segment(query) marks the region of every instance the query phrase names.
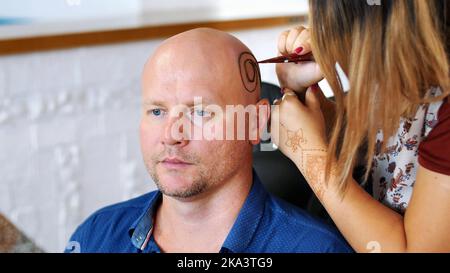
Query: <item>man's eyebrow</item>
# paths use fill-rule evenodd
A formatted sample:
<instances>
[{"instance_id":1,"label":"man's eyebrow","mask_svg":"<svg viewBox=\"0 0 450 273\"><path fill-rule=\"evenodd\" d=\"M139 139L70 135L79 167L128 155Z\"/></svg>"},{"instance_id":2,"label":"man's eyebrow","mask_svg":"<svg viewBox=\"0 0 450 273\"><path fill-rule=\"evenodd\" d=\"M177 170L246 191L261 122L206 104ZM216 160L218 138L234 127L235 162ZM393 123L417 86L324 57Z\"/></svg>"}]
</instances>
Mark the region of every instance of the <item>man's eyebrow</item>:
<instances>
[{"instance_id":1,"label":"man's eyebrow","mask_svg":"<svg viewBox=\"0 0 450 273\"><path fill-rule=\"evenodd\" d=\"M142 103L143 106L148 106L152 105L153 106L166 107L167 103L163 101L157 100L144 100ZM214 103L210 100L202 97L201 100L200 99L198 100L202 102L203 105L207 105L216 104L218 103ZM193 100L191 101L177 104L180 105L184 105L188 107L192 107L196 105L195 102L197 102Z\"/></svg>"},{"instance_id":2,"label":"man's eyebrow","mask_svg":"<svg viewBox=\"0 0 450 273\"><path fill-rule=\"evenodd\" d=\"M143 106L151 106L149 105L158 106L165 106L165 103L161 101L149 100L144 100L142 103Z\"/></svg>"}]
</instances>

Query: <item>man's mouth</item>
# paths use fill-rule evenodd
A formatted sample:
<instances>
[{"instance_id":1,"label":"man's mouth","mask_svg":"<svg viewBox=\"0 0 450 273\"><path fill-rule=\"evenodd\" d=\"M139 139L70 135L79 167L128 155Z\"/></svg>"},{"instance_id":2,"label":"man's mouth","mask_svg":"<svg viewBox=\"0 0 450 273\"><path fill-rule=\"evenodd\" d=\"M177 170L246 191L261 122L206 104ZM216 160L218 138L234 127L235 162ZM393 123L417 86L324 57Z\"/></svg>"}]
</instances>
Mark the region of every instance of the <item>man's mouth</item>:
<instances>
[{"instance_id":1,"label":"man's mouth","mask_svg":"<svg viewBox=\"0 0 450 273\"><path fill-rule=\"evenodd\" d=\"M163 159L160 163L167 168L184 168L194 164L192 164L190 163L182 160L182 159L174 157L170 158L167 158Z\"/></svg>"}]
</instances>

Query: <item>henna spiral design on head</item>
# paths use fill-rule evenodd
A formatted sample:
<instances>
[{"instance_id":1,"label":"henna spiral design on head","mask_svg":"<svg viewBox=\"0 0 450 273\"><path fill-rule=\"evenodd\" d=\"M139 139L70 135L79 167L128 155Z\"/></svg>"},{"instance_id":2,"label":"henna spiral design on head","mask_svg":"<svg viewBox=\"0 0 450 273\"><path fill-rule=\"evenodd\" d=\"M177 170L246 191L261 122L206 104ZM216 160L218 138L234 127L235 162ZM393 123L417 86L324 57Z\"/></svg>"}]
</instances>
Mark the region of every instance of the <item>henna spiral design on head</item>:
<instances>
[{"instance_id":1,"label":"henna spiral design on head","mask_svg":"<svg viewBox=\"0 0 450 273\"><path fill-rule=\"evenodd\" d=\"M247 91L251 93L256 90L260 81L260 74L259 67L254 56L249 52L242 52L239 57L239 66L241 78L244 86Z\"/></svg>"}]
</instances>

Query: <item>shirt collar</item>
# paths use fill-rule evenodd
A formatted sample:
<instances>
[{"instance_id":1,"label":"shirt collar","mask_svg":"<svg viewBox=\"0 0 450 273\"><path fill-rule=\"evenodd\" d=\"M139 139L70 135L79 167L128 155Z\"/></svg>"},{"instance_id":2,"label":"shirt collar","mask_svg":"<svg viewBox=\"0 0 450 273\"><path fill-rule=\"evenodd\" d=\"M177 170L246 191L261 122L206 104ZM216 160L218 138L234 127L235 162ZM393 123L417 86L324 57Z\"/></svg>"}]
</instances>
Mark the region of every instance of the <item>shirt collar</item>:
<instances>
[{"instance_id":1,"label":"shirt collar","mask_svg":"<svg viewBox=\"0 0 450 273\"><path fill-rule=\"evenodd\" d=\"M152 233L153 227L153 222L154 216L156 209L160 202L163 194L159 191L157 191L156 194L152 195L144 209L142 213L133 223L130 227L128 232L131 238L131 241L134 246L142 251L147 245L150 239Z\"/></svg>"},{"instance_id":2,"label":"shirt collar","mask_svg":"<svg viewBox=\"0 0 450 273\"><path fill-rule=\"evenodd\" d=\"M229 252L240 253L246 250L255 234L260 221L264 213L265 202L267 197L267 193L254 169L253 172L253 182L249 193L239 213L235 222L222 247L221 252ZM130 234L132 244L141 251L145 249L148 244L152 239L153 221L156 209L160 202L163 194L158 190L157 194L153 195L148 202L143 212L129 228L129 236Z\"/></svg>"}]
</instances>

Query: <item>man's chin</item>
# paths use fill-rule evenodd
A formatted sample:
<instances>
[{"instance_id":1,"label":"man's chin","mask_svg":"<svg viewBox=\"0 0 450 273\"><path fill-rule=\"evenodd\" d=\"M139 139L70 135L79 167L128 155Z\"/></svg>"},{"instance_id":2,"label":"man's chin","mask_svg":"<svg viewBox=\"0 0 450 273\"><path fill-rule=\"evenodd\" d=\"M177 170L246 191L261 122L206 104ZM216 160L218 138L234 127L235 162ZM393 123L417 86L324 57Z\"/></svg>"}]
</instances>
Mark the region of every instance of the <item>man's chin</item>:
<instances>
[{"instance_id":1,"label":"man's chin","mask_svg":"<svg viewBox=\"0 0 450 273\"><path fill-rule=\"evenodd\" d=\"M206 184L200 182L196 182L191 176L175 175L172 173L159 173L158 176L158 181L155 181L159 189L164 195L180 199L188 199L196 196L203 192L206 188Z\"/></svg>"},{"instance_id":2,"label":"man's chin","mask_svg":"<svg viewBox=\"0 0 450 273\"><path fill-rule=\"evenodd\" d=\"M164 182L159 186L159 189L164 195L175 198L180 199L189 199L194 197L198 195L203 192L204 188L198 185L191 184L187 186L185 185L170 185L170 183Z\"/></svg>"},{"instance_id":3,"label":"man's chin","mask_svg":"<svg viewBox=\"0 0 450 273\"><path fill-rule=\"evenodd\" d=\"M190 175L183 172L166 171L162 171L157 174L158 181L157 182L158 187L161 191L169 193L176 192L182 192L188 190L192 187L193 183L192 178L191 180Z\"/></svg>"}]
</instances>

